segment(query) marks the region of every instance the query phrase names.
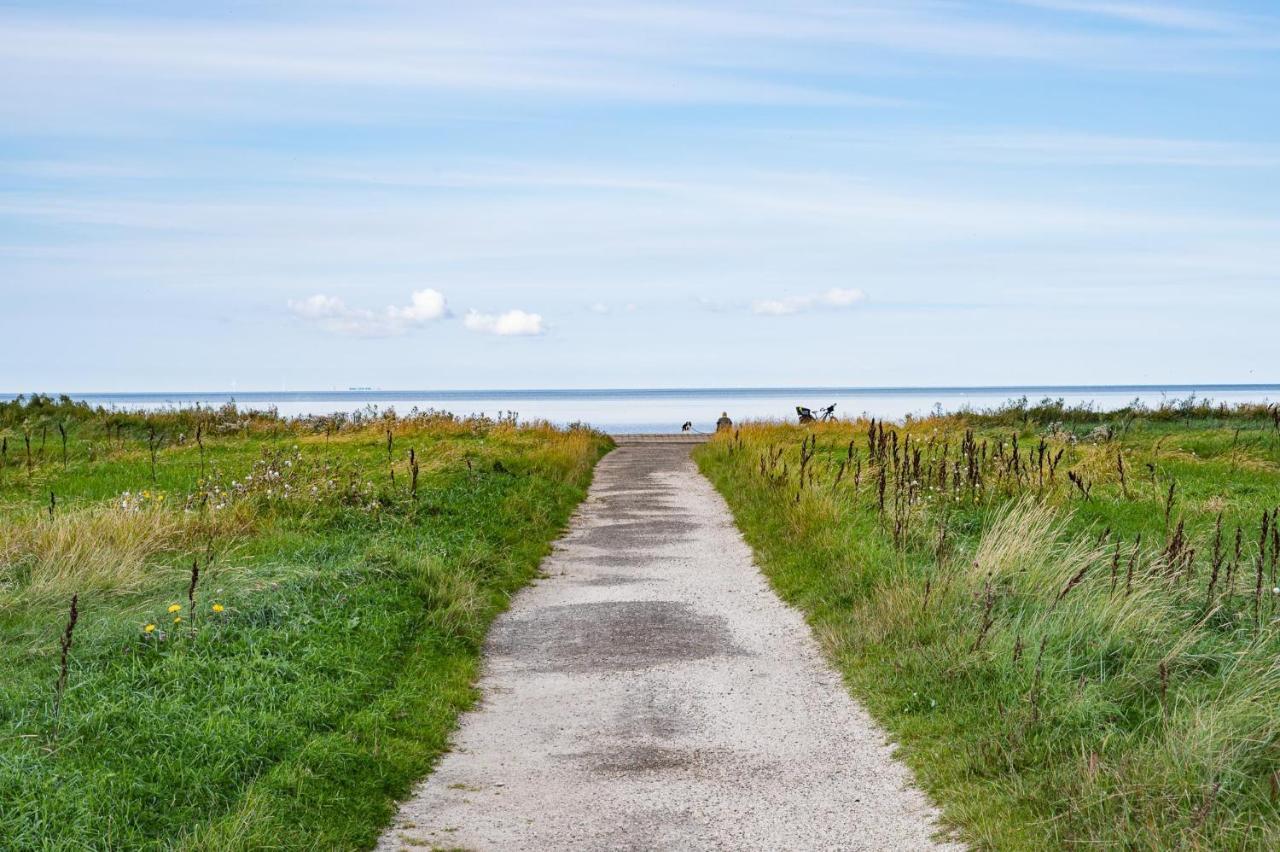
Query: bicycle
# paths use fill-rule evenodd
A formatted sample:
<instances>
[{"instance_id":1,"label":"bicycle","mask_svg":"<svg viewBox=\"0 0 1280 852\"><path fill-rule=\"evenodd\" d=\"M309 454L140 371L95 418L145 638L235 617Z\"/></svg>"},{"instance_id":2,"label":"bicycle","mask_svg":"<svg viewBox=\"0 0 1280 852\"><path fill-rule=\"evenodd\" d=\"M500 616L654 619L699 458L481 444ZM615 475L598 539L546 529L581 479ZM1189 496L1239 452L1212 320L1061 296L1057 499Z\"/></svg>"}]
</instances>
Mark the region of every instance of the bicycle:
<instances>
[{"instance_id":1,"label":"bicycle","mask_svg":"<svg viewBox=\"0 0 1280 852\"><path fill-rule=\"evenodd\" d=\"M824 408L819 408L816 412L809 408L802 406L796 406L796 411L799 418L799 423L804 424L816 422L828 422L837 420L834 414L836 406L834 403Z\"/></svg>"}]
</instances>

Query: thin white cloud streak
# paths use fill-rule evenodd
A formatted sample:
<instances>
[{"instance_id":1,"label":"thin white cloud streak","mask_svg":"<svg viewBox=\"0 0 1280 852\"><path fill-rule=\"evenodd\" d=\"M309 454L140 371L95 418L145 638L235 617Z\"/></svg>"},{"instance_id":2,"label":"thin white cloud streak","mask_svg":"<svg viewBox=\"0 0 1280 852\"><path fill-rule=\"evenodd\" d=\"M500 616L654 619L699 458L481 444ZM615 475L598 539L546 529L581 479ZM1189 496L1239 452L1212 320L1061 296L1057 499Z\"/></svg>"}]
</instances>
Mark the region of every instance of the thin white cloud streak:
<instances>
[{"instance_id":1,"label":"thin white cloud streak","mask_svg":"<svg viewBox=\"0 0 1280 852\"><path fill-rule=\"evenodd\" d=\"M893 131L876 134L860 131L830 130L762 130L757 134L764 138L785 137L793 144L800 138L822 152L855 149L906 158L949 163L976 163L985 165L1172 166L1218 169L1267 169L1280 167L1280 146L1224 140L1060 131L1009 126L996 128L980 133L941 129L925 134L909 131Z\"/></svg>"},{"instance_id":2,"label":"thin white cloud streak","mask_svg":"<svg viewBox=\"0 0 1280 852\"><path fill-rule=\"evenodd\" d=\"M1187 274L1176 258L1195 250L1207 280L1215 266L1225 274L1264 274L1280 241L1280 221L1263 217L1142 209L1124 210L1099 202L1002 199L980 195L905 193L830 174L748 175L721 183L689 181L646 193L571 195L367 198L357 193L310 192L306 195L198 203L123 202L90 197L50 198L38 194L0 196L0 213L28 223L77 229L78 239L58 245L0 245L0 255L24 275L49 280L83 278L126 285L152 280L168 288L237 285L253 291L265 286L308 286L306 281L395 280L411 270L467 264L473 280L509 280L518 267L522 278L545 274L541 287L572 272L584 279L623 281L632 267L652 276L651 263L665 262L690 270L714 256L734 275L794 279L796 260L827 258L862 281L870 264L899 278L924 260L935 261L926 274L937 276L960 263L971 263L976 278L1010 275L1038 281L1063 265L1039 257L1070 257L1085 245L1089 256L1106 257L1119 251L1145 251L1154 268L1173 278ZM577 305L601 299L602 293L586 290ZM835 279L818 279L813 286L836 285ZM1099 267L1091 276L1113 275ZM1017 248L1035 243L1036 253Z\"/></svg>"},{"instance_id":3,"label":"thin white cloud streak","mask_svg":"<svg viewBox=\"0 0 1280 852\"><path fill-rule=\"evenodd\" d=\"M464 324L467 329L476 332L502 336L535 336L543 334L546 330L542 316L536 313L531 313L518 309L509 310L499 314L486 314L473 309L465 315Z\"/></svg>"},{"instance_id":4,"label":"thin white cloud streak","mask_svg":"<svg viewBox=\"0 0 1280 852\"><path fill-rule=\"evenodd\" d=\"M403 306L388 306L380 312L348 306L341 298L317 294L301 300L290 300L288 306L295 315L327 331L346 336L365 337L386 337L397 336L447 316L448 312L445 297L433 288L412 292L409 305Z\"/></svg>"},{"instance_id":5,"label":"thin white cloud streak","mask_svg":"<svg viewBox=\"0 0 1280 852\"><path fill-rule=\"evenodd\" d=\"M706 63L706 44L689 45L674 57L667 48L641 48L645 39L627 39L568 12L547 10L533 17L505 11L501 16L426 22L408 16L352 26L342 21L296 25L225 25L143 22L125 27L108 20L62 16L0 16L7 37L0 47L0 70L74 98L76 86L88 83L95 101L112 94L118 100L145 100L166 91L155 78L230 83L326 87L338 84L392 89L490 93L668 103L730 103L895 106L902 100L828 87L774 82L736 73L754 66L747 60L740 69ZM144 82L136 89L101 88L101 81L133 78Z\"/></svg>"},{"instance_id":6,"label":"thin white cloud streak","mask_svg":"<svg viewBox=\"0 0 1280 852\"><path fill-rule=\"evenodd\" d=\"M1215 34L1240 32L1245 22L1236 17L1201 8L1196 8L1167 3L1111 2L1099 2L1095 0L1012 0L1021 5L1059 12L1078 13L1160 28Z\"/></svg>"},{"instance_id":7,"label":"thin white cloud streak","mask_svg":"<svg viewBox=\"0 0 1280 852\"><path fill-rule=\"evenodd\" d=\"M832 288L823 293L815 295L806 295L786 297L778 299L766 299L754 301L752 305L752 312L758 315L773 316L782 316L823 309L845 309L858 305L866 300L865 292L857 289Z\"/></svg>"},{"instance_id":8,"label":"thin white cloud streak","mask_svg":"<svg viewBox=\"0 0 1280 852\"><path fill-rule=\"evenodd\" d=\"M574 233L627 240L627 231L634 233L636 247L651 247L650 236L676 239L681 232L771 228L784 224L825 232L858 229L861 233L918 240L923 229L946 226L962 229L966 235L1018 237L1050 232L1066 236L1154 232L1272 234L1280 230L1280 219L1165 209L1127 208L1073 199L1001 197L988 193L908 191L832 173L742 173L737 179L669 181L640 196L628 190L624 195L555 193L494 197L369 198L319 191L272 196L184 203L179 201L121 201L85 196L12 193L0 196L0 215L64 225L94 225L232 237L239 234L259 234L272 238L302 234L327 239L346 233L357 245L363 237L384 233L395 243L426 228L434 237L428 245L510 245L522 255L529 250L592 251L591 240L567 240ZM552 236L559 238L554 246L539 246Z\"/></svg>"},{"instance_id":9,"label":"thin white cloud streak","mask_svg":"<svg viewBox=\"0 0 1280 852\"><path fill-rule=\"evenodd\" d=\"M891 4L873 2L817 3L780 8L756 4L695 8L654 4L621 4L591 11L595 17L642 30L664 31L677 41L691 32L710 39L857 46L910 55L989 60L1026 61L1105 69L1204 70L1207 56L1239 45L1191 43L1177 34L1115 34L1080 29L1078 18L1060 15L1034 22L1002 18L987 2L943 3L902 1Z\"/></svg>"},{"instance_id":10,"label":"thin white cloud streak","mask_svg":"<svg viewBox=\"0 0 1280 852\"><path fill-rule=\"evenodd\" d=\"M1053 13L1038 23L999 16L984 4L903 3L814 3L783 9L762 4L671 6L634 2L597 6L518 5L334 12L295 11L294 17L232 24L153 18L121 22L85 13L0 13L0 75L22 83L0 109L12 125L30 127L42 118L92 107L96 121L122 122L121 111L204 117L317 111L367 119L412 107L394 93L433 92L588 101L885 107L908 103L883 92L883 75L910 72L913 58L1045 63L1097 69L1221 71L1243 67L1241 51L1262 46L1258 33L1275 32L1274 20L1261 21L1246 32L1193 41L1179 32L1119 33L1082 29L1075 14ZM1154 5L1077 3L1062 0L1056 6L1105 10L1155 18ZM333 86L372 87L385 102L332 97ZM1185 23L1212 23L1184 12Z\"/></svg>"},{"instance_id":11,"label":"thin white cloud streak","mask_svg":"<svg viewBox=\"0 0 1280 852\"><path fill-rule=\"evenodd\" d=\"M1031 133L1011 130L1007 133L958 136L944 150L954 156L964 152L991 161L1049 164L1180 166L1212 168L1280 168L1280 151L1263 146L1205 140L1070 133Z\"/></svg>"}]
</instances>

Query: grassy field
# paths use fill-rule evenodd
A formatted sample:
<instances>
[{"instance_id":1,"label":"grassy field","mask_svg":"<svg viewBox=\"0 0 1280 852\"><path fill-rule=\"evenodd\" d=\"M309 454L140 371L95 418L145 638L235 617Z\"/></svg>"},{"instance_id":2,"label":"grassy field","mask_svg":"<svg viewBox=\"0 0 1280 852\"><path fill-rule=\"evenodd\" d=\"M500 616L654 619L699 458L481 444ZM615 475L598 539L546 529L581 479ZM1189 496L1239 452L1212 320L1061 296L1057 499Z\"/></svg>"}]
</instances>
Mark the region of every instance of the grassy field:
<instances>
[{"instance_id":1,"label":"grassy field","mask_svg":"<svg viewBox=\"0 0 1280 852\"><path fill-rule=\"evenodd\" d=\"M0 404L0 738L0 847L7 849L333 849L369 846L391 816L393 801L429 770L458 714L475 698L471 686L485 629L511 593L534 578L540 560L582 496L608 439L596 433L427 414L398 418L379 414L293 423L221 409L140 416L106 413L45 399Z\"/></svg>"},{"instance_id":2,"label":"grassy field","mask_svg":"<svg viewBox=\"0 0 1280 852\"><path fill-rule=\"evenodd\" d=\"M850 687L903 746L901 754L962 836L977 848L1280 849L1280 529L1280 434L1275 409L1227 409L1189 402L1152 411L1130 410L1108 417L1055 404L1017 404L989 414L918 419L901 424L748 425L697 450L699 464L724 495L775 588L803 611Z\"/></svg>"}]
</instances>

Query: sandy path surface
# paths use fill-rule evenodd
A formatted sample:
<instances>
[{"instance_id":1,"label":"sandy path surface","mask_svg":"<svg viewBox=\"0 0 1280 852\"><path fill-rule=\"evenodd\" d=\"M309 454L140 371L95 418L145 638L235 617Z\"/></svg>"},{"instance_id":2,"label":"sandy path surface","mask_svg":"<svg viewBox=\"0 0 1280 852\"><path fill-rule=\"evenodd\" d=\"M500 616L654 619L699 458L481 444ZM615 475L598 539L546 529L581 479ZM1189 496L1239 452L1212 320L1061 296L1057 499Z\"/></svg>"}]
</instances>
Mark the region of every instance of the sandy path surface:
<instances>
[{"instance_id":1,"label":"sandy path surface","mask_svg":"<svg viewBox=\"0 0 1280 852\"><path fill-rule=\"evenodd\" d=\"M452 750L403 808L378 849L433 848L488 850L651 849L933 849L934 813L878 730L822 660L802 616L782 603L759 574L725 504L689 458L689 444L624 443L600 463L591 490L566 535L543 565L547 577L519 594L489 635L480 706L464 716Z\"/></svg>"}]
</instances>

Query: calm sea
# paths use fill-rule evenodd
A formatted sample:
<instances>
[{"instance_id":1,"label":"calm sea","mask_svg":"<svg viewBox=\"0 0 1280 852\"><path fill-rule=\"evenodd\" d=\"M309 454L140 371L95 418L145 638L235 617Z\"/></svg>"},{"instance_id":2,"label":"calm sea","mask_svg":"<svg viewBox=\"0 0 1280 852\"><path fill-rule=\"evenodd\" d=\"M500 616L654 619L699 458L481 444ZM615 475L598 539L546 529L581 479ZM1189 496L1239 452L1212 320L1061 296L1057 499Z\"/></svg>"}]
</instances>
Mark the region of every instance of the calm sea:
<instances>
[{"instance_id":1,"label":"calm sea","mask_svg":"<svg viewBox=\"0 0 1280 852\"><path fill-rule=\"evenodd\" d=\"M797 404L815 408L835 403L837 416L866 415L897 420L909 414L996 406L1024 396L1035 402L1046 397L1092 405L1101 410L1114 409L1137 399L1149 405L1190 396L1217 402L1280 401L1280 385L1135 385L1105 386L926 388L746 388L436 391L419 390L397 391L365 390L314 392L166 393L91 393L71 395L92 404L123 409L148 409L195 405L219 405L231 401L243 408L261 409L272 408L287 416L357 411L371 406L406 413L414 408L444 410L460 415L514 413L522 420L543 419L562 424L581 421L613 433L677 432L685 421L692 421L696 429L709 432L722 411L735 420L793 418Z\"/></svg>"}]
</instances>

